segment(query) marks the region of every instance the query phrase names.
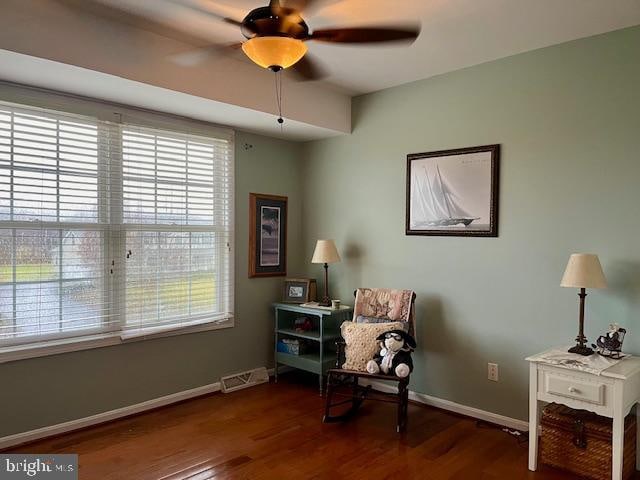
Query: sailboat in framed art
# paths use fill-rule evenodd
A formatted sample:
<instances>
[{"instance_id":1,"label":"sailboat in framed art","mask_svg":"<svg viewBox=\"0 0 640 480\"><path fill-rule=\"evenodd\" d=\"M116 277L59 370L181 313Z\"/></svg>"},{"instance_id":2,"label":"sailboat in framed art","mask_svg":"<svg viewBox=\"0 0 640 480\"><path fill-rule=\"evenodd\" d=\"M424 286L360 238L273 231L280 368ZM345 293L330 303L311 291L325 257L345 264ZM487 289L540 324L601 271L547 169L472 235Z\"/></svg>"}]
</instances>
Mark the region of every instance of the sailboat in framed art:
<instances>
[{"instance_id":1,"label":"sailboat in framed art","mask_svg":"<svg viewBox=\"0 0 640 480\"><path fill-rule=\"evenodd\" d=\"M419 179L420 171L412 179L417 200L417 211L412 222L412 226L420 227L447 226L461 225L468 226L474 221L481 219L468 212L458 204L457 196L443 179L438 165L436 162L434 174L430 175L426 166L422 166L423 176Z\"/></svg>"},{"instance_id":2,"label":"sailboat in framed art","mask_svg":"<svg viewBox=\"0 0 640 480\"><path fill-rule=\"evenodd\" d=\"M407 190L406 235L451 235L474 236L497 236L498 180L498 163L499 145L485 146L407 155Z\"/></svg>"}]
</instances>

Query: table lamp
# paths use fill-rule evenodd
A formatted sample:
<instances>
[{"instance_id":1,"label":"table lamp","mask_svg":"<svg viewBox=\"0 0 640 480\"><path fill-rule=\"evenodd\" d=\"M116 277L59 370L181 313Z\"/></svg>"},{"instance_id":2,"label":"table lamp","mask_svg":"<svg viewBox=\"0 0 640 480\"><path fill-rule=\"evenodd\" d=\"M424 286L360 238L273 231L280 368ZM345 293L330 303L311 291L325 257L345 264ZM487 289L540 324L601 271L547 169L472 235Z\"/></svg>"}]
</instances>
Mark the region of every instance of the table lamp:
<instances>
[{"instance_id":1,"label":"table lamp","mask_svg":"<svg viewBox=\"0 0 640 480\"><path fill-rule=\"evenodd\" d=\"M569 352L584 355L589 355L593 354L593 350L586 345L587 339L584 334L584 315L586 292L586 288L606 288L607 284L598 256L593 254L572 254L570 257L560 285L563 287L580 288L579 299L580 297L579 322L579 332L576 338L577 345L569 349Z\"/></svg>"},{"instance_id":2,"label":"table lamp","mask_svg":"<svg viewBox=\"0 0 640 480\"><path fill-rule=\"evenodd\" d=\"M311 263L320 263L324 264L324 295L321 302L319 304L322 306L331 306L331 300L328 291L328 263L336 263L342 261L333 240L318 240L315 249Z\"/></svg>"}]
</instances>

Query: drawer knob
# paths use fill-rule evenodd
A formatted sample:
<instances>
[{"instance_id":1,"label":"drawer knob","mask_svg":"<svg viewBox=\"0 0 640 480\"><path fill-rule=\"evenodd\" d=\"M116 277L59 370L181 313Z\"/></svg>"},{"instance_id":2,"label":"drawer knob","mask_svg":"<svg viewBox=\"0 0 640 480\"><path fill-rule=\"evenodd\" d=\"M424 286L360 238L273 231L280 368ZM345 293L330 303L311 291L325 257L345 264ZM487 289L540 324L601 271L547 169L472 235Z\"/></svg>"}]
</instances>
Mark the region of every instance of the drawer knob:
<instances>
[{"instance_id":1,"label":"drawer knob","mask_svg":"<svg viewBox=\"0 0 640 480\"><path fill-rule=\"evenodd\" d=\"M569 392L572 393L579 393L579 390L576 388L572 386L571 385L568 389Z\"/></svg>"}]
</instances>

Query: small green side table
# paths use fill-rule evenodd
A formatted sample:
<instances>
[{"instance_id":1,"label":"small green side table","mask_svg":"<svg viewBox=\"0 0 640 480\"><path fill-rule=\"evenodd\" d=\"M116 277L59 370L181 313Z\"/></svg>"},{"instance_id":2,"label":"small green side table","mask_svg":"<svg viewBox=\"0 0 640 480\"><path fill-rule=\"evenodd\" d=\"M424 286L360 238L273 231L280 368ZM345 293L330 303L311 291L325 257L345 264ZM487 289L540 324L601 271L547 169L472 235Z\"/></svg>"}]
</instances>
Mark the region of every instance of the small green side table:
<instances>
[{"instance_id":1,"label":"small green side table","mask_svg":"<svg viewBox=\"0 0 640 480\"><path fill-rule=\"evenodd\" d=\"M284 365L318 374L320 395L323 393L323 377L327 370L334 367L336 356L334 341L340 337L340 326L344 321L351 320L353 308L348 306L342 306L338 309L326 309L307 307L295 304L275 303L273 306L275 310L275 378L277 383L279 365ZM299 338L314 342L312 351L298 355L277 351L278 341L283 338ZM315 328L308 331L296 331L294 325L295 319L304 316L311 318Z\"/></svg>"}]
</instances>

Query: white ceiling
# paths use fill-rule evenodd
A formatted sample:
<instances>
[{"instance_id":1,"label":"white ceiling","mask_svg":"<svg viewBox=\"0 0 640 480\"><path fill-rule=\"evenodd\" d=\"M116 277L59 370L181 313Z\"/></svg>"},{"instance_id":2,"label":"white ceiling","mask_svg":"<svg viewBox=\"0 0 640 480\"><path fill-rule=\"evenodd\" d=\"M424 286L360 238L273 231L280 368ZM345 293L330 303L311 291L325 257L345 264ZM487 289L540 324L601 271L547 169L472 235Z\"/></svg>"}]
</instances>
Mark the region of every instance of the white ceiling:
<instances>
[{"instance_id":1,"label":"white ceiling","mask_svg":"<svg viewBox=\"0 0 640 480\"><path fill-rule=\"evenodd\" d=\"M309 41L310 52L327 67L330 75L323 83L331 84L352 95L371 92L535 49L640 24L640 0L317 0L313 9L303 15L311 29L338 26L401 24L422 23L422 33L414 45L360 46L329 45ZM162 21L166 21L216 41L239 41L243 39L237 28L199 14L185 7L192 6L241 20L249 10L268 3L264 0L100 0L106 3L138 11Z\"/></svg>"},{"instance_id":2,"label":"white ceiling","mask_svg":"<svg viewBox=\"0 0 640 480\"><path fill-rule=\"evenodd\" d=\"M365 93L402 84L535 49L630 26L640 24L640 0L396 0L392 2L385 0L349 0L326 7L311 21L314 26L323 26L330 23L345 24L356 18L375 23L420 19L422 26L420 37L409 48L345 48L317 45L310 48L329 65L332 76L328 80L355 93ZM384 12L383 6L390 3L394 5L394 12Z\"/></svg>"},{"instance_id":3,"label":"white ceiling","mask_svg":"<svg viewBox=\"0 0 640 480\"><path fill-rule=\"evenodd\" d=\"M0 78L13 84L37 86L85 97L101 99L120 104L158 111L200 120L223 126L295 141L307 141L339 135L340 132L287 118L283 129L277 125L273 115L256 110L189 94L71 65L21 54L0 49ZM43 77L42 72L46 72L46 82L42 83ZM20 102L8 97L7 101Z\"/></svg>"},{"instance_id":4,"label":"white ceiling","mask_svg":"<svg viewBox=\"0 0 640 480\"><path fill-rule=\"evenodd\" d=\"M172 60L176 55L193 50L193 45L149 31L74 9L55 0L2 0L2 14L0 18L0 79L45 88L171 113L276 137L297 140L308 140L351 132L351 102L349 96L325 85L295 82L285 79L283 107L286 120L283 130L276 121L274 75L242 58L208 57L198 65L181 65ZM227 26L216 21L213 26Z\"/></svg>"},{"instance_id":5,"label":"white ceiling","mask_svg":"<svg viewBox=\"0 0 640 480\"><path fill-rule=\"evenodd\" d=\"M413 45L352 47L309 42L310 51L326 68L331 75L323 81L296 83L285 76L285 116L289 120L282 131L277 123L272 74L252 64L239 53L235 58L211 55L195 66L175 63L176 54L194 49L188 42L77 11L56 0L3 0L0 25L0 67L0 78L173 113L284 138L305 140L346 133L351 130L350 97L421 79L526 51L626 27L640 24L640 0L317 0L317 7L303 15L311 28L415 23L420 21L423 32ZM191 6L240 19L251 9L269 2L265 0L99 0L104 3L135 11L162 23L168 23L207 42L217 43L236 42L243 38L237 28L201 14Z\"/></svg>"}]
</instances>

